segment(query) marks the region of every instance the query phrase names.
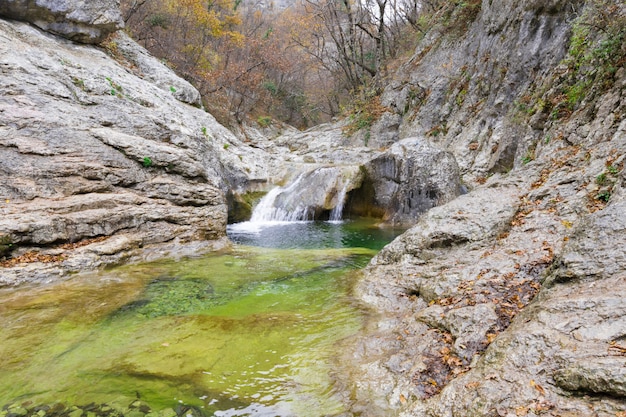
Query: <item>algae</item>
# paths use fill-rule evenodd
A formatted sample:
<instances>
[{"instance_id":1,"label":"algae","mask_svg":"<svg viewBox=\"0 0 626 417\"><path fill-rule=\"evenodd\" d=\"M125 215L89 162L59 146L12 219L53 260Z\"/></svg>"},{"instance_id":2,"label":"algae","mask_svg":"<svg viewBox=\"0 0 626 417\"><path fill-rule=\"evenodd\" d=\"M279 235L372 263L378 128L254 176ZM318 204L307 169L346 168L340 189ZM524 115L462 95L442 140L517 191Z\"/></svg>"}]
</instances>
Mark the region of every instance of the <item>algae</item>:
<instances>
[{"instance_id":1,"label":"algae","mask_svg":"<svg viewBox=\"0 0 626 417\"><path fill-rule=\"evenodd\" d=\"M46 285L0 291L0 338L0 405L27 402L36 405L62 403L67 405L104 404L120 411L139 398L154 412L179 408L194 415L243 415L259 413L278 415L331 415L346 411L330 375L336 342L360 330L363 314L347 296L354 278L350 271L365 265L376 251L362 248L282 249L237 246L231 253L121 267L90 274L82 274L66 281Z\"/></svg>"}]
</instances>

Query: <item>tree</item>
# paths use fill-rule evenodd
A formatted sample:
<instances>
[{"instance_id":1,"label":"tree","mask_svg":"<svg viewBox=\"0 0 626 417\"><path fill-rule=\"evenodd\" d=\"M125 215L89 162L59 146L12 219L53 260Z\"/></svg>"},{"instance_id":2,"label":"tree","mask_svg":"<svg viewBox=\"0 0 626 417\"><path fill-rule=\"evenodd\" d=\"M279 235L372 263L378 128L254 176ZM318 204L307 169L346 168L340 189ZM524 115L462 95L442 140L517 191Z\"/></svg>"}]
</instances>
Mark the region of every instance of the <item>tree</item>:
<instances>
[{"instance_id":1,"label":"tree","mask_svg":"<svg viewBox=\"0 0 626 417\"><path fill-rule=\"evenodd\" d=\"M385 73L387 62L396 55L402 34L415 23L423 5L416 0L297 0L286 9L268 7L262 0L122 0L123 12L131 35L155 55L166 60L179 73L199 89L209 110L222 122L242 122L247 117L270 116L297 126L306 127L338 115L356 92L362 90L364 85L370 86Z\"/></svg>"}]
</instances>

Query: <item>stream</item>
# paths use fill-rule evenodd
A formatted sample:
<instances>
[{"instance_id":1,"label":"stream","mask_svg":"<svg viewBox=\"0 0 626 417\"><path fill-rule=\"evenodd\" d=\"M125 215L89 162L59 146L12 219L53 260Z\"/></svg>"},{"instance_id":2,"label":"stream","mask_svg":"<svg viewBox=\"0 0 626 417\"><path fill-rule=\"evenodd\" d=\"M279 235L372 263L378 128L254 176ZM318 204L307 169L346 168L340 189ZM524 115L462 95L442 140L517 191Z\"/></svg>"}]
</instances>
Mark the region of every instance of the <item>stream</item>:
<instances>
[{"instance_id":1,"label":"stream","mask_svg":"<svg viewBox=\"0 0 626 417\"><path fill-rule=\"evenodd\" d=\"M337 343L361 330L366 316L349 294L358 272L382 246L392 240L399 231L378 228L368 221L243 223L228 226L233 248L225 252L191 258L123 266L92 273L83 273L53 284L0 289L0 407L31 411L38 409L49 413L54 404L63 404L61 416L69 407L92 404L93 416L113 415L102 410L119 410L126 415L183 416L331 416L349 412L345 396L333 381L333 372L337 370ZM88 414L74 407L76 417Z\"/></svg>"}]
</instances>

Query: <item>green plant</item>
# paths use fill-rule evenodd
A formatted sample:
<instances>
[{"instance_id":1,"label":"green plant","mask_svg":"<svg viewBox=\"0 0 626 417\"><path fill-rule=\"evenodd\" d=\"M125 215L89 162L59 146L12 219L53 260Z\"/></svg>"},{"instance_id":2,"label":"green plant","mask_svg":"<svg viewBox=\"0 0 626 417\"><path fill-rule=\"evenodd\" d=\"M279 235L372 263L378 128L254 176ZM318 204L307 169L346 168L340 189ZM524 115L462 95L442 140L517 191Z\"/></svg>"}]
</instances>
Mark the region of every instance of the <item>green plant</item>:
<instances>
[{"instance_id":1,"label":"green plant","mask_svg":"<svg viewBox=\"0 0 626 417\"><path fill-rule=\"evenodd\" d=\"M566 89L565 94L567 98L567 104L569 109L574 109L576 105L583 101L592 83L591 80L583 80L578 81L568 88Z\"/></svg>"},{"instance_id":2,"label":"green plant","mask_svg":"<svg viewBox=\"0 0 626 417\"><path fill-rule=\"evenodd\" d=\"M274 82L272 81L265 81L263 84L263 88L270 92L271 95L274 96L278 95L278 88Z\"/></svg>"},{"instance_id":3,"label":"green plant","mask_svg":"<svg viewBox=\"0 0 626 417\"><path fill-rule=\"evenodd\" d=\"M460 107L463 103L467 94L467 90L466 89L462 89L457 96L455 100L457 105Z\"/></svg>"},{"instance_id":4,"label":"green plant","mask_svg":"<svg viewBox=\"0 0 626 417\"><path fill-rule=\"evenodd\" d=\"M623 46L626 41L626 15L620 11L619 1L613 0L592 0L572 26L572 33L567 57L563 62L568 68L567 76L561 86L560 97L553 97L557 108L563 103L567 111L557 112L556 118L570 114L582 102L589 96L594 97L605 91L613 84L614 76L617 70L626 61L626 50Z\"/></svg>"},{"instance_id":5,"label":"green plant","mask_svg":"<svg viewBox=\"0 0 626 417\"><path fill-rule=\"evenodd\" d=\"M74 77L72 79L73 84L77 87L84 91L85 90L85 86L84 81L85 80Z\"/></svg>"},{"instance_id":6,"label":"green plant","mask_svg":"<svg viewBox=\"0 0 626 417\"><path fill-rule=\"evenodd\" d=\"M142 161L143 166L147 168L152 166L153 164L153 162L151 158L149 157L144 157Z\"/></svg>"},{"instance_id":7,"label":"green plant","mask_svg":"<svg viewBox=\"0 0 626 417\"><path fill-rule=\"evenodd\" d=\"M609 191L601 191L601 192L597 194L596 199L602 201L606 203L608 203L611 197L611 192Z\"/></svg>"},{"instance_id":8,"label":"green plant","mask_svg":"<svg viewBox=\"0 0 626 417\"><path fill-rule=\"evenodd\" d=\"M207 128L204 126L202 126L201 129L203 135L205 136L209 135L207 133Z\"/></svg>"},{"instance_id":9,"label":"green plant","mask_svg":"<svg viewBox=\"0 0 626 417\"><path fill-rule=\"evenodd\" d=\"M272 118L269 116L261 116L257 119L257 123L262 127L265 128L271 125L272 123Z\"/></svg>"},{"instance_id":10,"label":"green plant","mask_svg":"<svg viewBox=\"0 0 626 417\"><path fill-rule=\"evenodd\" d=\"M445 135L446 135L448 131L448 127L444 124L442 125L437 125L432 128L428 131L426 133L427 136L436 137L440 135L440 134Z\"/></svg>"},{"instance_id":11,"label":"green plant","mask_svg":"<svg viewBox=\"0 0 626 417\"><path fill-rule=\"evenodd\" d=\"M105 77L106 80L109 84L111 88L110 93L113 96L117 96L122 99L122 94L121 94L123 90L122 86L114 82L110 77Z\"/></svg>"},{"instance_id":12,"label":"green plant","mask_svg":"<svg viewBox=\"0 0 626 417\"><path fill-rule=\"evenodd\" d=\"M614 175L618 174L619 171L618 168L613 165L609 165L608 167L607 165L607 169L609 173Z\"/></svg>"},{"instance_id":13,"label":"green plant","mask_svg":"<svg viewBox=\"0 0 626 417\"><path fill-rule=\"evenodd\" d=\"M530 145L521 161L521 163L525 165L534 160L536 156L535 154L536 150L536 144L534 143Z\"/></svg>"},{"instance_id":14,"label":"green plant","mask_svg":"<svg viewBox=\"0 0 626 417\"><path fill-rule=\"evenodd\" d=\"M171 93L176 93L176 91L177 91L175 87L171 86L169 88Z\"/></svg>"},{"instance_id":15,"label":"green plant","mask_svg":"<svg viewBox=\"0 0 626 417\"><path fill-rule=\"evenodd\" d=\"M13 239L8 235L0 235L0 258L8 256L13 249Z\"/></svg>"},{"instance_id":16,"label":"green plant","mask_svg":"<svg viewBox=\"0 0 626 417\"><path fill-rule=\"evenodd\" d=\"M223 145L223 149L226 150L229 148L230 144L226 143Z\"/></svg>"},{"instance_id":17,"label":"green plant","mask_svg":"<svg viewBox=\"0 0 626 417\"><path fill-rule=\"evenodd\" d=\"M152 27L160 27L166 30L169 24L169 19L166 15L158 13L147 18L148 24Z\"/></svg>"},{"instance_id":18,"label":"green plant","mask_svg":"<svg viewBox=\"0 0 626 417\"><path fill-rule=\"evenodd\" d=\"M482 1L480 0L454 0L456 1L443 2L444 5L442 9L443 13L443 22L444 28L450 32L451 34L459 36L466 32L470 25L477 17L481 9Z\"/></svg>"},{"instance_id":19,"label":"green plant","mask_svg":"<svg viewBox=\"0 0 626 417\"><path fill-rule=\"evenodd\" d=\"M600 185L604 185L606 183L607 179L607 177L606 173L602 173L596 177L596 183Z\"/></svg>"}]
</instances>

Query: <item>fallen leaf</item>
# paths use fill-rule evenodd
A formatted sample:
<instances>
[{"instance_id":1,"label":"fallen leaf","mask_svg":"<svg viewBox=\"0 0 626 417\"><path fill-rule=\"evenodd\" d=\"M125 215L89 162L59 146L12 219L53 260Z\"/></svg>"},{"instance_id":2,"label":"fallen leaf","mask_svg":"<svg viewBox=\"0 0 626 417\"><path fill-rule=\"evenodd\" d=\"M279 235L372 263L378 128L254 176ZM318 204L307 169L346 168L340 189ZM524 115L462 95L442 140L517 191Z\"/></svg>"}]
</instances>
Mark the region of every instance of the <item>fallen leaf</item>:
<instances>
[{"instance_id":1,"label":"fallen leaf","mask_svg":"<svg viewBox=\"0 0 626 417\"><path fill-rule=\"evenodd\" d=\"M520 406L515 409L516 416L524 416L528 414L529 408L525 406Z\"/></svg>"},{"instance_id":2,"label":"fallen leaf","mask_svg":"<svg viewBox=\"0 0 626 417\"><path fill-rule=\"evenodd\" d=\"M533 380L530 381L530 386L536 389L541 395L545 395L545 390L538 384Z\"/></svg>"}]
</instances>

